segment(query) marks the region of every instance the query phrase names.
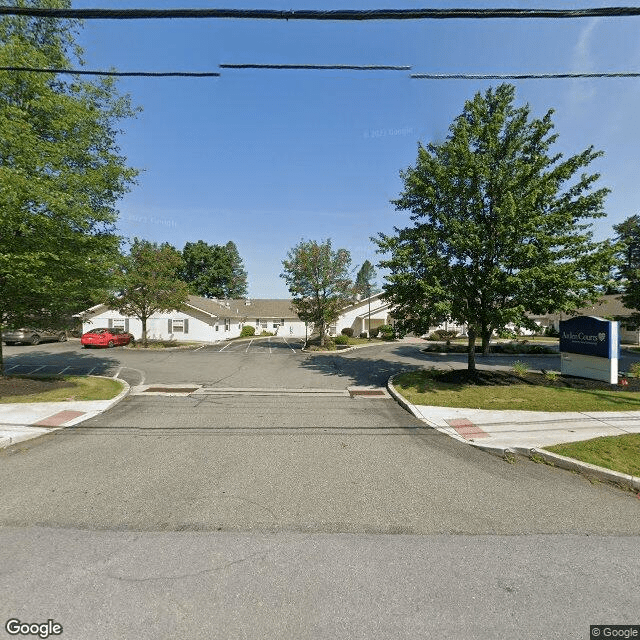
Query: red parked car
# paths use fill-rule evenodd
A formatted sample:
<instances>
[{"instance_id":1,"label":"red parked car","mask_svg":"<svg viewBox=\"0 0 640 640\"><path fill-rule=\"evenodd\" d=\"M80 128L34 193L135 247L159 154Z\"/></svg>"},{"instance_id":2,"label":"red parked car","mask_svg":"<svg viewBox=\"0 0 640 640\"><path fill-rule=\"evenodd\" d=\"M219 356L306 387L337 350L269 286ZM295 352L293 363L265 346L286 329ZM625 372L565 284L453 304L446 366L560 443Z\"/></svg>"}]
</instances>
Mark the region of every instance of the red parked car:
<instances>
[{"instance_id":1,"label":"red parked car","mask_svg":"<svg viewBox=\"0 0 640 640\"><path fill-rule=\"evenodd\" d=\"M83 334L81 338L81 345L86 348L91 347L114 347L118 345L127 345L134 340L133 336L120 328L95 328L88 332Z\"/></svg>"}]
</instances>

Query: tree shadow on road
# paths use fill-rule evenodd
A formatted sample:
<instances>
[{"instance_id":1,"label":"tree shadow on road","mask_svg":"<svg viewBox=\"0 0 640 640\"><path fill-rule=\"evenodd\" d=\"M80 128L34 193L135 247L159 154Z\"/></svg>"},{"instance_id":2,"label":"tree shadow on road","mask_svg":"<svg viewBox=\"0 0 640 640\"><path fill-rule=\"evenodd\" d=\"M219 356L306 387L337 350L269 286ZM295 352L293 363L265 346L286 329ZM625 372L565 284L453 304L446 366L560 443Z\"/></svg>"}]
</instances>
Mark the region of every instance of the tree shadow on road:
<instances>
[{"instance_id":1,"label":"tree shadow on road","mask_svg":"<svg viewBox=\"0 0 640 640\"><path fill-rule=\"evenodd\" d=\"M404 371L419 369L427 365L429 359L422 359L419 352L415 349L411 349L406 352L401 347L399 354L395 350L389 354L389 359L384 359L372 351L370 357L362 356L332 354L328 355L312 355L301 362L300 366L327 376L343 378L347 386L385 386L390 377ZM403 361L394 361L397 356L403 357L410 356L410 358L418 361L412 363L407 360Z\"/></svg>"}]
</instances>

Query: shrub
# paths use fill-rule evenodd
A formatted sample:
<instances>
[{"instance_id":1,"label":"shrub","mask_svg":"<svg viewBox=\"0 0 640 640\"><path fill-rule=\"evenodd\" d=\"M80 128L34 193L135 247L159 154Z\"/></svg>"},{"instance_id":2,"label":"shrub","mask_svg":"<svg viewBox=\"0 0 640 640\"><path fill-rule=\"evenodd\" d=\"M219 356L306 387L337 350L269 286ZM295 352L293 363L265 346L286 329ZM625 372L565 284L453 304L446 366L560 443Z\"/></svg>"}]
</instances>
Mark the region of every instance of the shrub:
<instances>
[{"instance_id":1,"label":"shrub","mask_svg":"<svg viewBox=\"0 0 640 640\"><path fill-rule=\"evenodd\" d=\"M518 335L515 331L505 329L499 332L498 333L498 337L501 339L515 339L519 336Z\"/></svg>"},{"instance_id":2,"label":"shrub","mask_svg":"<svg viewBox=\"0 0 640 640\"><path fill-rule=\"evenodd\" d=\"M250 325L246 325L242 328L240 336L243 337L255 336L255 327Z\"/></svg>"},{"instance_id":3,"label":"shrub","mask_svg":"<svg viewBox=\"0 0 640 640\"><path fill-rule=\"evenodd\" d=\"M559 332L553 325L546 327L544 331L544 335L548 337L559 337Z\"/></svg>"},{"instance_id":4,"label":"shrub","mask_svg":"<svg viewBox=\"0 0 640 640\"><path fill-rule=\"evenodd\" d=\"M260 335L261 336L272 336L276 335L272 332L268 332L270 331L263 330Z\"/></svg>"},{"instance_id":5,"label":"shrub","mask_svg":"<svg viewBox=\"0 0 640 640\"><path fill-rule=\"evenodd\" d=\"M337 345L345 345L349 344L349 336L345 334L343 334L335 337L334 342Z\"/></svg>"},{"instance_id":6,"label":"shrub","mask_svg":"<svg viewBox=\"0 0 640 640\"><path fill-rule=\"evenodd\" d=\"M353 337L353 329L348 327L341 329L341 334L348 337Z\"/></svg>"},{"instance_id":7,"label":"shrub","mask_svg":"<svg viewBox=\"0 0 640 640\"><path fill-rule=\"evenodd\" d=\"M367 332L361 332L359 335L359 336L361 339L365 339L369 337L368 336Z\"/></svg>"},{"instance_id":8,"label":"shrub","mask_svg":"<svg viewBox=\"0 0 640 640\"><path fill-rule=\"evenodd\" d=\"M550 382L556 382L559 376L557 372L553 371L546 371L544 375L545 375L545 379Z\"/></svg>"},{"instance_id":9,"label":"shrub","mask_svg":"<svg viewBox=\"0 0 640 640\"><path fill-rule=\"evenodd\" d=\"M374 338L375 338L378 336L379 332L379 327L371 327L369 331L369 337Z\"/></svg>"},{"instance_id":10,"label":"shrub","mask_svg":"<svg viewBox=\"0 0 640 640\"><path fill-rule=\"evenodd\" d=\"M384 324L386 325L381 325L378 329L379 333L380 333L383 340L394 340L394 329L392 325Z\"/></svg>"},{"instance_id":11,"label":"shrub","mask_svg":"<svg viewBox=\"0 0 640 640\"><path fill-rule=\"evenodd\" d=\"M430 334L433 336L437 336L438 339L442 340L446 340L448 341L454 338L458 335L458 331L452 330L439 329Z\"/></svg>"},{"instance_id":12,"label":"shrub","mask_svg":"<svg viewBox=\"0 0 640 640\"><path fill-rule=\"evenodd\" d=\"M511 369L514 374L519 377L525 377L529 369L529 365L522 361L515 361L513 364Z\"/></svg>"},{"instance_id":13,"label":"shrub","mask_svg":"<svg viewBox=\"0 0 640 640\"><path fill-rule=\"evenodd\" d=\"M640 378L640 362L635 362L630 365L630 367L629 372L636 378Z\"/></svg>"}]
</instances>

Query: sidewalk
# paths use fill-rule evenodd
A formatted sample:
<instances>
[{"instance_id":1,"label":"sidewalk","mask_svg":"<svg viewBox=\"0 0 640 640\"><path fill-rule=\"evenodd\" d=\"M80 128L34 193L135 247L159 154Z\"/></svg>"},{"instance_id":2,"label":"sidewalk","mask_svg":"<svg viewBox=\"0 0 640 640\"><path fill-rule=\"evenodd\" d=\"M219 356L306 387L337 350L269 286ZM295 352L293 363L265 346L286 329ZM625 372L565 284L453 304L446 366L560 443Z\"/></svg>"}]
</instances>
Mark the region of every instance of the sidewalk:
<instances>
[{"instance_id":1,"label":"sidewalk","mask_svg":"<svg viewBox=\"0 0 640 640\"><path fill-rule=\"evenodd\" d=\"M129 386L124 380L118 380L124 384L124 390L117 396L109 400L87 401L73 401L30 403L14 403L0 404L0 449L66 427L77 424L96 416L110 408L122 400L131 391Z\"/></svg>"},{"instance_id":2,"label":"sidewalk","mask_svg":"<svg viewBox=\"0 0 640 640\"><path fill-rule=\"evenodd\" d=\"M388 389L392 396L406 409L429 426L457 440L495 454L503 456L509 452L530 456L535 455L560 467L584 471L605 480L627 484L640 491L640 479L544 451L542 447L608 436L618 436L633 433L640 433L640 411L602 412L547 412L503 410L499 411L417 405L411 404L397 391L389 378Z\"/></svg>"}]
</instances>

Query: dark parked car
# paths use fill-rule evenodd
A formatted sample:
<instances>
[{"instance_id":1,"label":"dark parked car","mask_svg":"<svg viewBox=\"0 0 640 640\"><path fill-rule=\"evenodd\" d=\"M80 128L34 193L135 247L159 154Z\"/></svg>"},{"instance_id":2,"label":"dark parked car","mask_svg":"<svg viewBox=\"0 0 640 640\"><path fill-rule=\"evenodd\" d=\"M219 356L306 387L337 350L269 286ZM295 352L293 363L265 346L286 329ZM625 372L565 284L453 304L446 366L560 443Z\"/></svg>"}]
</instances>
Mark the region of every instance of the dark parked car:
<instances>
[{"instance_id":1,"label":"dark parked car","mask_svg":"<svg viewBox=\"0 0 640 640\"><path fill-rule=\"evenodd\" d=\"M47 330L24 328L13 330L8 330L2 334L2 340L8 345L13 345L19 343L25 343L35 345L47 341L56 341L63 342L67 340L67 332L64 330Z\"/></svg>"},{"instance_id":2,"label":"dark parked car","mask_svg":"<svg viewBox=\"0 0 640 640\"><path fill-rule=\"evenodd\" d=\"M113 347L119 345L126 345L134 341L133 335L120 328L95 328L88 332L83 334L81 338L81 345L86 348L91 347Z\"/></svg>"}]
</instances>

